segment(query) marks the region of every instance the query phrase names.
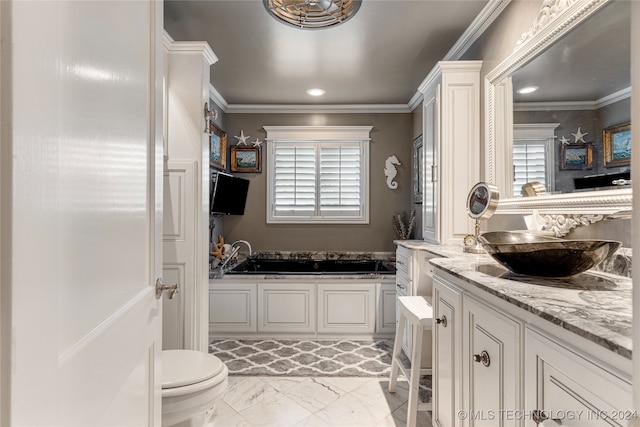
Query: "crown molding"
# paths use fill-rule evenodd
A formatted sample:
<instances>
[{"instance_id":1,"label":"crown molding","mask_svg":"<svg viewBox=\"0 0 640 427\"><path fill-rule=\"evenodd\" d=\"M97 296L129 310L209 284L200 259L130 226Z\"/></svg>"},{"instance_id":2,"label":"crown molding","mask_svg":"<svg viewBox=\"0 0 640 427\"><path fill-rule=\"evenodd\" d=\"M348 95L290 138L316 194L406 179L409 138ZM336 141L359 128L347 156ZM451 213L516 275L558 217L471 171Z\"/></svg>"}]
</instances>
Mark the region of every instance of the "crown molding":
<instances>
[{"instance_id":1,"label":"crown molding","mask_svg":"<svg viewBox=\"0 0 640 427\"><path fill-rule=\"evenodd\" d=\"M319 105L297 104L284 104L280 105L272 104L229 104L225 110L226 113L354 113L410 113L411 111L408 104L350 104Z\"/></svg>"},{"instance_id":2,"label":"crown molding","mask_svg":"<svg viewBox=\"0 0 640 427\"><path fill-rule=\"evenodd\" d=\"M631 97L631 88L629 87L593 101L578 101L556 102L526 102L514 103L513 106L514 111L558 111L563 110L567 111L574 110L596 110L607 106Z\"/></svg>"},{"instance_id":3,"label":"crown molding","mask_svg":"<svg viewBox=\"0 0 640 427\"><path fill-rule=\"evenodd\" d=\"M486 30L502 12L512 0L490 0L487 4L467 28L457 41L444 57L443 61L450 61L459 59Z\"/></svg>"},{"instance_id":4,"label":"crown molding","mask_svg":"<svg viewBox=\"0 0 640 427\"><path fill-rule=\"evenodd\" d=\"M213 85L209 84L209 97L223 112L227 112L229 105L222 95L217 91Z\"/></svg>"},{"instance_id":5,"label":"crown molding","mask_svg":"<svg viewBox=\"0 0 640 427\"><path fill-rule=\"evenodd\" d=\"M210 65L215 64L218 60L218 58L213 51L207 42L201 41L175 41L164 29L163 34L163 45L166 50L170 52L183 52L188 53L197 52L201 52Z\"/></svg>"},{"instance_id":6,"label":"crown molding","mask_svg":"<svg viewBox=\"0 0 640 427\"><path fill-rule=\"evenodd\" d=\"M601 108L615 103L631 97L632 89L629 87L613 93L607 96L601 98L595 101L596 108Z\"/></svg>"},{"instance_id":7,"label":"crown molding","mask_svg":"<svg viewBox=\"0 0 640 427\"><path fill-rule=\"evenodd\" d=\"M418 87L418 93L415 94L412 100L421 96L424 92L440 74L441 70L441 61L455 61L459 59L484 32L502 12L512 0L490 0L487 4L454 45L447 53L442 60L435 65Z\"/></svg>"}]
</instances>

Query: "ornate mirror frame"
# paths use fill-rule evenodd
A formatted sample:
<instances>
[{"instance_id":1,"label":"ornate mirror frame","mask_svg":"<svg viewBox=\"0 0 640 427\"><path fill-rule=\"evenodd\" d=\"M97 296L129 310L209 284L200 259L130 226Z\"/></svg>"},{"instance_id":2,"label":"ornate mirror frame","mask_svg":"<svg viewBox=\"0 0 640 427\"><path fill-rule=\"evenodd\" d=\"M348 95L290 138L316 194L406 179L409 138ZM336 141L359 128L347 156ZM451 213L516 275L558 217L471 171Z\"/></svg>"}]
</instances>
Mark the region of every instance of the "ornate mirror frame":
<instances>
[{"instance_id":1,"label":"ornate mirror frame","mask_svg":"<svg viewBox=\"0 0 640 427\"><path fill-rule=\"evenodd\" d=\"M509 141L513 141L513 104L511 76L515 71L549 47L612 0L551 0L543 3L540 13L528 32L523 34L513 53L485 77L485 162L485 180L494 184L502 191L510 195L513 177L512 167L504 167L512 164L512 145ZM586 215L597 220L608 214L631 208L632 198L632 188L621 189L501 199L495 214L530 214L534 211L551 214L567 214Z\"/></svg>"}]
</instances>

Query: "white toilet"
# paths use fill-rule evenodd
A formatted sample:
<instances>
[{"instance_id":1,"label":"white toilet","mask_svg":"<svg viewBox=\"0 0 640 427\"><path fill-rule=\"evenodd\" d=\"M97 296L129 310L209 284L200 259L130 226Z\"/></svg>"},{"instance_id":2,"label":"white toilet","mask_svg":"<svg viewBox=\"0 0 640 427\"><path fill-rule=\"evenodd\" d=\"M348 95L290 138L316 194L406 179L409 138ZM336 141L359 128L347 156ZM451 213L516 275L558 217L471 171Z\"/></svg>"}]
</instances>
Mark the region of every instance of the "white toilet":
<instances>
[{"instance_id":1,"label":"white toilet","mask_svg":"<svg viewBox=\"0 0 640 427\"><path fill-rule=\"evenodd\" d=\"M203 352L192 350L163 350L162 355L162 426L189 427L202 427L208 422L212 415L216 404L228 387L228 370L226 366L219 358Z\"/></svg>"}]
</instances>

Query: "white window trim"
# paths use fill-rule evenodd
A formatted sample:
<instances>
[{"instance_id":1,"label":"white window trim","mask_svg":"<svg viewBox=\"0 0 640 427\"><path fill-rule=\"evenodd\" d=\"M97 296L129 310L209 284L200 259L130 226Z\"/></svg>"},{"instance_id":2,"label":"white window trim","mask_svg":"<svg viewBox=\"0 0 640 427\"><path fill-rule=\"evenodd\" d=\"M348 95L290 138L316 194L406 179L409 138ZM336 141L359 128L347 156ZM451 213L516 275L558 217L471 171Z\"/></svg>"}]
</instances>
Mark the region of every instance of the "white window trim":
<instances>
[{"instance_id":1,"label":"white window trim","mask_svg":"<svg viewBox=\"0 0 640 427\"><path fill-rule=\"evenodd\" d=\"M267 146L269 145L266 171L267 173L266 222L276 224L369 224L370 188L370 152L369 148L372 126L265 126ZM273 142L357 142L361 143L363 150L363 178L362 189L363 213L357 218L334 217L336 218L315 217L275 217L272 204L273 192L272 187L274 168L272 152Z\"/></svg>"},{"instance_id":2,"label":"white window trim","mask_svg":"<svg viewBox=\"0 0 640 427\"><path fill-rule=\"evenodd\" d=\"M555 130L561 123L531 123L529 124L514 124L514 131L513 135L514 143L518 141L539 141L544 143L545 149L545 168L546 190L549 192L555 191L555 170L556 166L555 161ZM513 197L520 197L516 192Z\"/></svg>"}]
</instances>

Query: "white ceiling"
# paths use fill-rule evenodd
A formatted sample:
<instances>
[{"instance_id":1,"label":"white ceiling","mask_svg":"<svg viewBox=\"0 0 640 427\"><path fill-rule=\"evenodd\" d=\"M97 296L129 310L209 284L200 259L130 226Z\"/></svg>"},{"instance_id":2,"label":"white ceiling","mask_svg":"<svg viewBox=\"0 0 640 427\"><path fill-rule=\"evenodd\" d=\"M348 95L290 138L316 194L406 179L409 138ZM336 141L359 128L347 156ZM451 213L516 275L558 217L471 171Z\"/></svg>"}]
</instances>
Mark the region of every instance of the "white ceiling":
<instances>
[{"instance_id":1,"label":"white ceiling","mask_svg":"<svg viewBox=\"0 0 640 427\"><path fill-rule=\"evenodd\" d=\"M177 41L207 41L219 59L211 68L210 82L228 104L249 105L305 104L354 105L407 104L416 93L418 87L437 62L443 58L486 4L488 0L363 0L360 10L351 20L337 27L318 30L301 30L284 25L268 15L261 0L166 0L164 11L165 30ZM310 87L322 87L327 93L320 98L312 98L304 92Z\"/></svg>"}]
</instances>

